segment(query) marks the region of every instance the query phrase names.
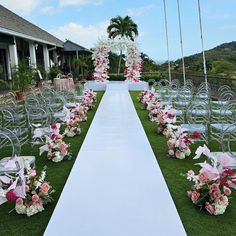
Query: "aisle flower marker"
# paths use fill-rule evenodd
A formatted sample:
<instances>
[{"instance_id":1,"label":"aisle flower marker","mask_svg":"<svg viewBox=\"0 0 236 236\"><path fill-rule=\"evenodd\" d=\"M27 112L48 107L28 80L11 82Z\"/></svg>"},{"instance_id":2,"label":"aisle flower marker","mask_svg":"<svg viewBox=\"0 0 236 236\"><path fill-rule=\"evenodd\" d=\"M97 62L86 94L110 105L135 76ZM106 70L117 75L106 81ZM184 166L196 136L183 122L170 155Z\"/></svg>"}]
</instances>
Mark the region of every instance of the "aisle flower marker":
<instances>
[{"instance_id":1,"label":"aisle flower marker","mask_svg":"<svg viewBox=\"0 0 236 236\"><path fill-rule=\"evenodd\" d=\"M52 194L56 191L52 187L49 182L45 180L46 176L46 165L39 176L36 175L36 171L34 169L28 168L25 170L21 169L15 176L1 176L0 181L0 190L1 196L6 198L8 201L15 202L15 211L19 214L26 214L27 216L31 216L43 211L44 210L44 206L53 201Z\"/></svg>"},{"instance_id":2,"label":"aisle flower marker","mask_svg":"<svg viewBox=\"0 0 236 236\"><path fill-rule=\"evenodd\" d=\"M190 145L194 143L194 139L195 139L201 135L197 132L196 131L193 135L189 135L189 133L187 129L180 128L182 127L180 126L168 125L166 131L165 130L165 135L168 139L167 143L168 149L168 155L173 158L181 159L185 159L186 157L190 156L191 152Z\"/></svg>"},{"instance_id":3,"label":"aisle flower marker","mask_svg":"<svg viewBox=\"0 0 236 236\"><path fill-rule=\"evenodd\" d=\"M160 110L159 114L157 116L157 133L160 134L164 134L164 136L166 131L167 133L167 126L168 124L172 124L176 123L176 116L173 114L175 114L175 110L170 106L166 106L164 109Z\"/></svg>"},{"instance_id":4,"label":"aisle flower marker","mask_svg":"<svg viewBox=\"0 0 236 236\"><path fill-rule=\"evenodd\" d=\"M58 124L53 124L52 123L51 128L54 132L51 133L50 136L46 136L46 144L39 148L40 152L40 155L42 155L42 153L46 151L48 159L53 161L54 162L59 162L63 160L70 160L71 158L71 156L68 150L69 145L68 145L63 141L63 137L60 133L59 126L60 128L60 124L56 123Z\"/></svg>"},{"instance_id":5,"label":"aisle flower marker","mask_svg":"<svg viewBox=\"0 0 236 236\"><path fill-rule=\"evenodd\" d=\"M75 135L80 135L82 131L82 130L80 126L80 122L81 122L80 118L77 117L73 115L74 116L72 116L66 121L65 128L63 135L63 136L72 137L77 136Z\"/></svg>"},{"instance_id":6,"label":"aisle flower marker","mask_svg":"<svg viewBox=\"0 0 236 236\"><path fill-rule=\"evenodd\" d=\"M205 144L203 147L199 147L196 151L196 155L194 159L198 159L203 154L208 157L207 161L198 164L201 168L198 174L195 174L193 170L188 171L187 176L187 180L194 182L194 184L192 187L192 191L188 191L188 196L194 204L198 206L200 210L205 209L209 214L213 215L217 215L224 214L226 209L229 204L229 197L231 194L231 188L236 190L236 176L234 172L230 167L236 165L236 161L227 154L222 152L219 156L212 154Z\"/></svg>"},{"instance_id":7,"label":"aisle flower marker","mask_svg":"<svg viewBox=\"0 0 236 236\"><path fill-rule=\"evenodd\" d=\"M147 105L147 110L149 110L149 114L148 115L151 122L158 122L158 115L161 111L162 106L161 101L159 98L156 102L149 102Z\"/></svg>"}]
</instances>

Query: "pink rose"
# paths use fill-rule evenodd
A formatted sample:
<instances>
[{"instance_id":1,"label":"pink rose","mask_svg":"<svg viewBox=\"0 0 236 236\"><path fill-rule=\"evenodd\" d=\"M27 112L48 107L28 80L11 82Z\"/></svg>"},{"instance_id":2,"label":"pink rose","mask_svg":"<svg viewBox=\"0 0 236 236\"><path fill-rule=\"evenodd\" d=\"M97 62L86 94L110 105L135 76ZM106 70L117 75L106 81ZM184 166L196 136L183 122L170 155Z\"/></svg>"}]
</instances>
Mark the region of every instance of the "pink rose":
<instances>
[{"instance_id":1,"label":"pink rose","mask_svg":"<svg viewBox=\"0 0 236 236\"><path fill-rule=\"evenodd\" d=\"M174 156L174 150L169 150L168 153L170 156Z\"/></svg>"},{"instance_id":2,"label":"pink rose","mask_svg":"<svg viewBox=\"0 0 236 236\"><path fill-rule=\"evenodd\" d=\"M17 197L15 191L12 189L6 193L6 197L8 201L13 201L14 203L17 199Z\"/></svg>"},{"instance_id":3,"label":"pink rose","mask_svg":"<svg viewBox=\"0 0 236 236\"><path fill-rule=\"evenodd\" d=\"M60 149L61 153L66 155L67 153L67 147L68 147L65 143L61 143L60 145Z\"/></svg>"},{"instance_id":4,"label":"pink rose","mask_svg":"<svg viewBox=\"0 0 236 236\"><path fill-rule=\"evenodd\" d=\"M224 187L224 194L227 196L231 195L231 191L230 188L226 187Z\"/></svg>"},{"instance_id":5,"label":"pink rose","mask_svg":"<svg viewBox=\"0 0 236 236\"><path fill-rule=\"evenodd\" d=\"M208 176L206 172L203 172L199 174L199 180L202 182L206 182L208 180Z\"/></svg>"},{"instance_id":6,"label":"pink rose","mask_svg":"<svg viewBox=\"0 0 236 236\"><path fill-rule=\"evenodd\" d=\"M192 193L192 191L187 191L187 194L190 199L191 199Z\"/></svg>"},{"instance_id":7,"label":"pink rose","mask_svg":"<svg viewBox=\"0 0 236 236\"><path fill-rule=\"evenodd\" d=\"M44 183L40 186L40 191L44 193L48 193L50 187L48 183L46 182Z\"/></svg>"},{"instance_id":8,"label":"pink rose","mask_svg":"<svg viewBox=\"0 0 236 236\"><path fill-rule=\"evenodd\" d=\"M200 196L200 193L195 191L193 191L191 195L191 201L192 199L193 203L196 203L198 200Z\"/></svg>"},{"instance_id":9,"label":"pink rose","mask_svg":"<svg viewBox=\"0 0 236 236\"><path fill-rule=\"evenodd\" d=\"M23 199L21 198L17 198L16 203L18 205L23 205Z\"/></svg>"},{"instance_id":10,"label":"pink rose","mask_svg":"<svg viewBox=\"0 0 236 236\"><path fill-rule=\"evenodd\" d=\"M199 182L196 182L194 186L196 190L200 190L201 188L201 186Z\"/></svg>"},{"instance_id":11,"label":"pink rose","mask_svg":"<svg viewBox=\"0 0 236 236\"><path fill-rule=\"evenodd\" d=\"M40 199L38 195L36 194L32 196L32 201L35 203L37 203L39 200Z\"/></svg>"},{"instance_id":12,"label":"pink rose","mask_svg":"<svg viewBox=\"0 0 236 236\"><path fill-rule=\"evenodd\" d=\"M214 215L215 211L215 207L212 205L208 203L206 203L205 209L212 215Z\"/></svg>"},{"instance_id":13,"label":"pink rose","mask_svg":"<svg viewBox=\"0 0 236 236\"><path fill-rule=\"evenodd\" d=\"M215 199L219 199L221 196L221 192L219 191L213 191L211 194L212 198Z\"/></svg>"},{"instance_id":14,"label":"pink rose","mask_svg":"<svg viewBox=\"0 0 236 236\"><path fill-rule=\"evenodd\" d=\"M168 140L167 144L169 149L173 149L174 145L172 141Z\"/></svg>"},{"instance_id":15,"label":"pink rose","mask_svg":"<svg viewBox=\"0 0 236 236\"><path fill-rule=\"evenodd\" d=\"M210 189L212 192L215 191L219 191L219 184L213 183L210 188Z\"/></svg>"}]
</instances>

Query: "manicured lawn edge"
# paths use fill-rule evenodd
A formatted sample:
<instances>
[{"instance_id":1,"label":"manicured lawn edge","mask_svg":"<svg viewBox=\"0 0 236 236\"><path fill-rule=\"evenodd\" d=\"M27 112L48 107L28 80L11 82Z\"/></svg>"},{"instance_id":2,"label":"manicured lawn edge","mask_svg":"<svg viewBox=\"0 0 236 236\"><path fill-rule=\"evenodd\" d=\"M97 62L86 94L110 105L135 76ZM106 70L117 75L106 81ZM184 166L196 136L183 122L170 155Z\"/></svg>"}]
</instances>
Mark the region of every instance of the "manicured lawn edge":
<instances>
[{"instance_id":1,"label":"manicured lawn edge","mask_svg":"<svg viewBox=\"0 0 236 236\"><path fill-rule=\"evenodd\" d=\"M9 202L6 203L0 206L0 235L3 236L27 236L25 235L36 236L43 235L43 234L50 219L57 202L72 168L82 144L90 126L102 97L104 93L102 92L98 92L97 97L97 101L93 110L88 112L88 118L87 122L83 122L81 126L83 130L82 135L71 138L65 138L66 143L70 143L70 151L72 155L72 160L68 161L64 161L60 163L53 163L48 160L45 154L39 157L39 151L38 147L34 147L32 151L32 155L36 156L36 167L39 174L43 166L47 165L47 178L50 182L52 186L56 189L56 193L52 196L54 197L54 202L46 206L44 211L38 214L31 217L28 217L24 215L19 215L14 211L9 214L7 213L14 208L14 204ZM30 146L25 146L22 151L22 155L29 155ZM63 217L61 222L63 225ZM73 192L71 196L73 199ZM2 152L0 155L2 158Z\"/></svg>"},{"instance_id":2,"label":"manicured lawn edge","mask_svg":"<svg viewBox=\"0 0 236 236\"><path fill-rule=\"evenodd\" d=\"M217 235L234 235L236 231L236 223L234 219L236 219L236 191L234 191L230 200L230 204L227 209L224 215L216 216L212 216L203 211L202 212L190 202L185 191L191 190L191 183L187 181L185 177L181 176L181 174L185 174L189 169L199 170L199 167L193 164L204 161L204 157L199 160L192 160L196 149L201 143L194 144L192 150L192 154L190 158L183 160L178 160L167 157L167 146L165 137L156 133L156 124L149 121L148 116L148 111L143 109L141 103L139 103L137 99L139 92L130 92L134 105L145 131L156 157L158 163L161 169L181 219L188 235L194 236L200 235L204 236ZM218 151L220 145L211 141L209 147L213 151ZM171 228L171 221L170 226Z\"/></svg>"}]
</instances>

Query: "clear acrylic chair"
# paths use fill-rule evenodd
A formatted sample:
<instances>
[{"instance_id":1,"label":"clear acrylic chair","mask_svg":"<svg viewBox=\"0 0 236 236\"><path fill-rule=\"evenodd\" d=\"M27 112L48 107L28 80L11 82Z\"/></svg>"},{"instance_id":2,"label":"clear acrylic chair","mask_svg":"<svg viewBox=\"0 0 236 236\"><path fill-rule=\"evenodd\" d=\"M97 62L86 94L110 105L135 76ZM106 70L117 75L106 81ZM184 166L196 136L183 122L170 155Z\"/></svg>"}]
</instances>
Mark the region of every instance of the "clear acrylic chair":
<instances>
[{"instance_id":1,"label":"clear acrylic chair","mask_svg":"<svg viewBox=\"0 0 236 236\"><path fill-rule=\"evenodd\" d=\"M214 140L218 141L217 142L221 143L222 139L222 136L223 132L226 138L226 132L231 132L231 129L234 129L235 124L236 120L236 101L230 101L229 104L226 105L221 107L221 109L215 113L214 115L212 110L211 124L210 122L211 135L211 139Z\"/></svg>"},{"instance_id":2,"label":"clear acrylic chair","mask_svg":"<svg viewBox=\"0 0 236 236\"><path fill-rule=\"evenodd\" d=\"M16 173L22 168L34 167L35 165L35 157L33 156L22 156L20 155L21 151L21 145L19 140L15 134L11 130L4 128L0 127L0 147L1 151L0 168L0 174L12 173ZM11 155L7 157L6 158L4 154L8 151L11 151Z\"/></svg>"},{"instance_id":3,"label":"clear acrylic chair","mask_svg":"<svg viewBox=\"0 0 236 236\"><path fill-rule=\"evenodd\" d=\"M187 122L186 124L182 124L181 127L189 130L190 133L194 133L196 130L200 135L199 141L200 140L202 140L208 143L208 126L210 114L207 104L191 104L188 108L186 114Z\"/></svg>"}]
</instances>

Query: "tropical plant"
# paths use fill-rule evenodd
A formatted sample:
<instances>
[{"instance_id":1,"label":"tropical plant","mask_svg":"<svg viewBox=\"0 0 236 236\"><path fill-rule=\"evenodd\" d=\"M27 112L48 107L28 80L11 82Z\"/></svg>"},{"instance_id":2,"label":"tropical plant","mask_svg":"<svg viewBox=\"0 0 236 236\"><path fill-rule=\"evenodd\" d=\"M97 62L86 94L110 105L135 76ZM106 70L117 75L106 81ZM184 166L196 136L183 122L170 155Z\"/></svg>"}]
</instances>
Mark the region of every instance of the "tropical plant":
<instances>
[{"instance_id":1,"label":"tropical plant","mask_svg":"<svg viewBox=\"0 0 236 236\"><path fill-rule=\"evenodd\" d=\"M51 67L50 70L49 74L48 75L48 79L52 80L53 83L53 79L57 77L57 75L62 73L62 72L58 66L56 65L55 65Z\"/></svg>"},{"instance_id":2,"label":"tropical plant","mask_svg":"<svg viewBox=\"0 0 236 236\"><path fill-rule=\"evenodd\" d=\"M13 83L13 88L18 91L23 92L26 88L31 82L31 80L35 78L35 75L36 69L32 67L28 67L24 62L19 62L19 65L14 68L13 67L13 72L14 71L12 75Z\"/></svg>"},{"instance_id":3,"label":"tropical plant","mask_svg":"<svg viewBox=\"0 0 236 236\"><path fill-rule=\"evenodd\" d=\"M115 39L113 38L119 37L121 38L126 37L134 41L134 39L138 34L138 27L129 16L121 17L122 16L118 16L114 18L113 17L110 21L110 25L107 27L108 37L111 38ZM120 68L122 56L122 49L120 49L120 56L118 68L118 75L120 72Z\"/></svg>"}]
</instances>

